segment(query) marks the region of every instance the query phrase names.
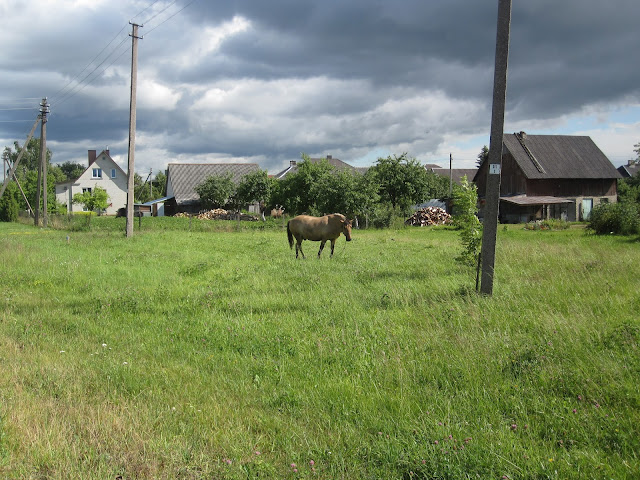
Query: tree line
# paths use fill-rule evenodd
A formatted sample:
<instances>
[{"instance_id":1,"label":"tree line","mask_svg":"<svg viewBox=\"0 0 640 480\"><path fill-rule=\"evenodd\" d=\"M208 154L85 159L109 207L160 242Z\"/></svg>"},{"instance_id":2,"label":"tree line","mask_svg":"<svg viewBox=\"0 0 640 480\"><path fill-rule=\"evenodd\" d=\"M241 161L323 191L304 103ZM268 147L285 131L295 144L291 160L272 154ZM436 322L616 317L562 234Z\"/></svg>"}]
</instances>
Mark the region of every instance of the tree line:
<instances>
[{"instance_id":1,"label":"tree line","mask_svg":"<svg viewBox=\"0 0 640 480\"><path fill-rule=\"evenodd\" d=\"M313 163L306 154L302 156L302 161L297 164L297 169L280 180L269 177L266 171L258 170L242 178L238 184L234 184L230 174L225 176L211 176L195 188L204 209L228 207L238 210L249 204L260 203L266 210L280 206L290 215L303 214L318 215L339 212L352 218L357 217L376 226L388 225L393 217L408 214L412 206L434 198L444 198L448 193L450 180L425 169L417 160L404 154L381 158L364 173L349 169L337 169L325 159Z\"/></svg>"}]
</instances>

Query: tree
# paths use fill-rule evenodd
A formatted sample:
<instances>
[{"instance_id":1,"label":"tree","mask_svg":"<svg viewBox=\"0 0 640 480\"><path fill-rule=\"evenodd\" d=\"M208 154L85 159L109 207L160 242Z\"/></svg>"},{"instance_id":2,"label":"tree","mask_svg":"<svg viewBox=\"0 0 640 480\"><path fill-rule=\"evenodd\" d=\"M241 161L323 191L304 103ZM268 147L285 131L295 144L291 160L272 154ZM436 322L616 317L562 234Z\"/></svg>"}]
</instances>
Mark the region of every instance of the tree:
<instances>
[{"instance_id":1,"label":"tree","mask_svg":"<svg viewBox=\"0 0 640 480\"><path fill-rule=\"evenodd\" d=\"M86 169L86 167L80 164L68 161L58 165L58 166L66 178L66 180L74 180L79 178Z\"/></svg>"},{"instance_id":2,"label":"tree","mask_svg":"<svg viewBox=\"0 0 640 480\"><path fill-rule=\"evenodd\" d=\"M15 183L11 181L8 185L3 195L0 199L0 221L7 222L13 222L17 220L19 207L18 206L17 195L19 195L18 189Z\"/></svg>"},{"instance_id":3,"label":"tree","mask_svg":"<svg viewBox=\"0 0 640 480\"><path fill-rule=\"evenodd\" d=\"M477 159L476 164L479 169L482 166L484 162L488 160L489 154L489 148L485 145L484 145L481 150L479 154L477 155Z\"/></svg>"},{"instance_id":4,"label":"tree","mask_svg":"<svg viewBox=\"0 0 640 480\"><path fill-rule=\"evenodd\" d=\"M293 215L300 214L305 212L310 213L316 202L312 192L314 184L323 181L324 178L332 174L334 167L327 162L326 159L319 162L311 162L306 154L302 154L303 161L298 164L297 172L289 175L279 182L279 186L274 191L271 197L271 203L281 205L285 207L286 211Z\"/></svg>"},{"instance_id":5,"label":"tree","mask_svg":"<svg viewBox=\"0 0 640 480\"><path fill-rule=\"evenodd\" d=\"M422 203L429 195L429 181L426 170L416 159L408 159L406 152L401 155L378 159L376 165L371 168L375 173L380 187L379 194L382 200L391 204L394 209L399 208L406 213L411 205Z\"/></svg>"},{"instance_id":6,"label":"tree","mask_svg":"<svg viewBox=\"0 0 640 480\"><path fill-rule=\"evenodd\" d=\"M639 161L640 161L640 142L634 145L635 148L634 151L637 155L636 160Z\"/></svg>"},{"instance_id":7,"label":"tree","mask_svg":"<svg viewBox=\"0 0 640 480\"><path fill-rule=\"evenodd\" d=\"M274 180L269 178L267 171L257 170L244 176L237 186L235 195L239 204L242 206L256 202L263 204L267 202L270 196L272 187Z\"/></svg>"},{"instance_id":8,"label":"tree","mask_svg":"<svg viewBox=\"0 0 640 480\"><path fill-rule=\"evenodd\" d=\"M457 260L468 265L475 265L479 255L482 239L482 227L477 217L477 202L478 198L476 185L468 182L465 175L461 182L461 186L454 191L453 198L453 205L455 214L453 218L455 224L460 230L460 235L464 249Z\"/></svg>"},{"instance_id":9,"label":"tree","mask_svg":"<svg viewBox=\"0 0 640 480\"><path fill-rule=\"evenodd\" d=\"M225 175L211 175L201 184L195 187L195 191L199 195L202 207L206 209L222 208L226 204L228 200L235 192L235 185L232 179L232 175L228 173Z\"/></svg>"},{"instance_id":10,"label":"tree","mask_svg":"<svg viewBox=\"0 0 640 480\"><path fill-rule=\"evenodd\" d=\"M107 209L109 197L105 189L97 186L91 191L86 191L82 193L78 193L74 195L72 200L74 204L83 204L88 211L100 213L102 211Z\"/></svg>"}]
</instances>

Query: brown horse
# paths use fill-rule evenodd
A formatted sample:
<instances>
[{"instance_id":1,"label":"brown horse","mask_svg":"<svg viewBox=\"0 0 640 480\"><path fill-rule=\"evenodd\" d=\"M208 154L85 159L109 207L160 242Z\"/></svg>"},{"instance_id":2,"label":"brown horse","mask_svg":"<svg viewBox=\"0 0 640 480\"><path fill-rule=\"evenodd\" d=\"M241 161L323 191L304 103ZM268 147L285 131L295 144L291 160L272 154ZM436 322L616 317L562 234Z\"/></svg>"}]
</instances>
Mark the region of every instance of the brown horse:
<instances>
[{"instance_id":1,"label":"brown horse","mask_svg":"<svg viewBox=\"0 0 640 480\"><path fill-rule=\"evenodd\" d=\"M287 224L287 232L290 248L293 248L294 236L296 240L296 259L299 251L305 259L301 246L303 240L321 241L318 257L319 258L327 240L331 240L331 257L334 252L335 242L342 232L345 236L347 241L351 241L351 228L352 222L347 220L342 214L332 214L321 217L315 217L304 215L300 215L290 220Z\"/></svg>"}]
</instances>

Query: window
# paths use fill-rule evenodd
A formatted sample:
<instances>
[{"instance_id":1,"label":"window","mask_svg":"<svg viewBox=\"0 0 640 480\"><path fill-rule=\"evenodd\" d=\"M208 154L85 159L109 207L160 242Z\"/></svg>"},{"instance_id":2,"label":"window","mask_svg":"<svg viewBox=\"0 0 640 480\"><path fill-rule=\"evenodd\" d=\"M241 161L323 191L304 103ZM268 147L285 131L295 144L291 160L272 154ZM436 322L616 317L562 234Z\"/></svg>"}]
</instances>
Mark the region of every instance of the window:
<instances>
[{"instance_id":1,"label":"window","mask_svg":"<svg viewBox=\"0 0 640 480\"><path fill-rule=\"evenodd\" d=\"M111 178L116 178L116 169L114 168L112 169L111 170Z\"/></svg>"},{"instance_id":2,"label":"window","mask_svg":"<svg viewBox=\"0 0 640 480\"><path fill-rule=\"evenodd\" d=\"M97 178L102 178L102 169L100 168L93 168L92 173L92 178L96 179Z\"/></svg>"},{"instance_id":3,"label":"window","mask_svg":"<svg viewBox=\"0 0 640 480\"><path fill-rule=\"evenodd\" d=\"M84 193L89 192L87 193L91 194L92 190L90 187L84 188L83 186L82 191Z\"/></svg>"}]
</instances>

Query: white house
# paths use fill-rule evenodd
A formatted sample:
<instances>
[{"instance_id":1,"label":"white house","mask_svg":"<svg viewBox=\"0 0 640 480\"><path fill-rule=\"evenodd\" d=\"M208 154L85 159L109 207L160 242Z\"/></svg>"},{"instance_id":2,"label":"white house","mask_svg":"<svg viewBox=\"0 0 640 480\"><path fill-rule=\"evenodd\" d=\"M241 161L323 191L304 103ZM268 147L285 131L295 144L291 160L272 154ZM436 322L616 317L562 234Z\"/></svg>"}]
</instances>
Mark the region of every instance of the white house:
<instances>
[{"instance_id":1,"label":"white house","mask_svg":"<svg viewBox=\"0 0 640 480\"><path fill-rule=\"evenodd\" d=\"M96 156L96 150L88 150L88 168L75 180L60 183L56 184L56 198L58 202L66 205L69 213L73 212L74 208L83 209L82 205L73 205L72 199L75 194L93 190L97 186L106 190L108 197L108 207L104 213L114 216L119 208L126 207L127 195L127 175L109 155L109 150L105 150Z\"/></svg>"}]
</instances>

